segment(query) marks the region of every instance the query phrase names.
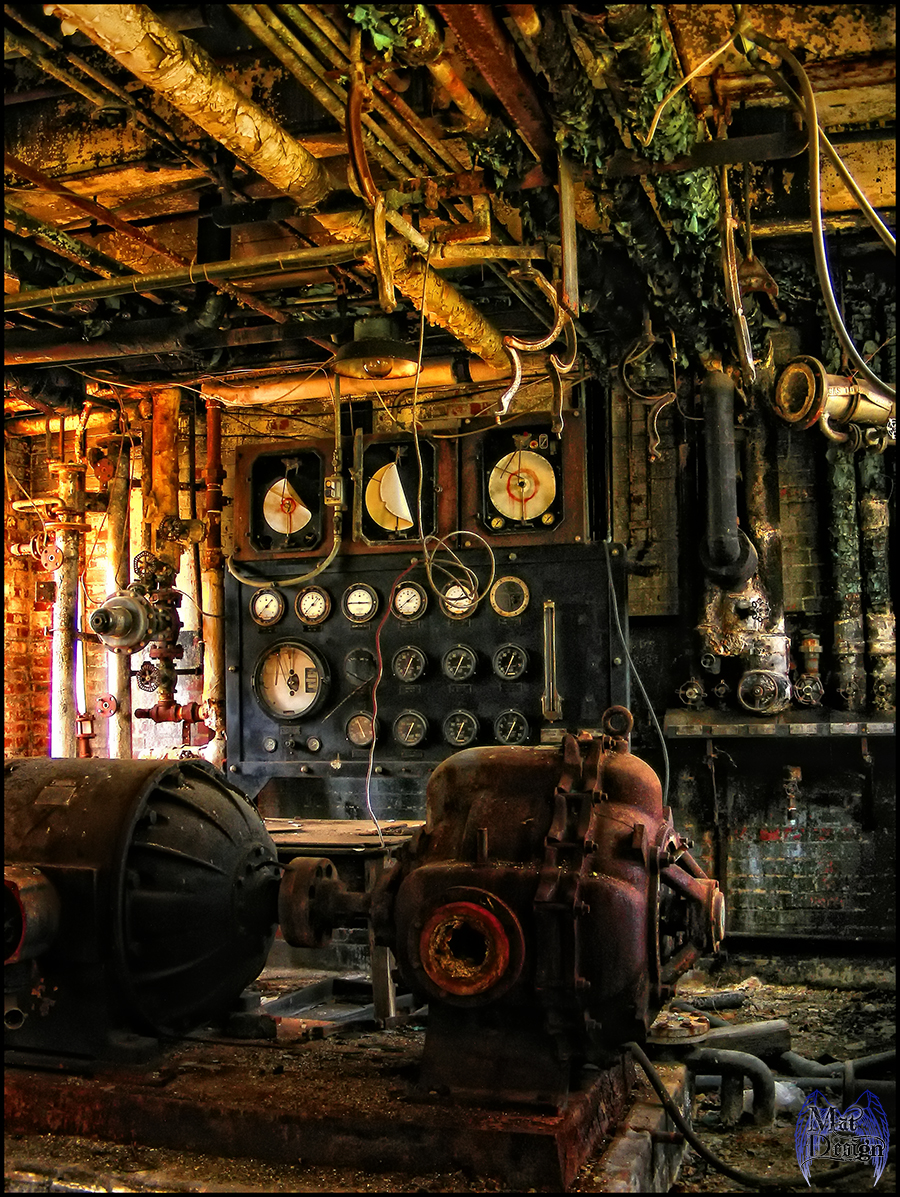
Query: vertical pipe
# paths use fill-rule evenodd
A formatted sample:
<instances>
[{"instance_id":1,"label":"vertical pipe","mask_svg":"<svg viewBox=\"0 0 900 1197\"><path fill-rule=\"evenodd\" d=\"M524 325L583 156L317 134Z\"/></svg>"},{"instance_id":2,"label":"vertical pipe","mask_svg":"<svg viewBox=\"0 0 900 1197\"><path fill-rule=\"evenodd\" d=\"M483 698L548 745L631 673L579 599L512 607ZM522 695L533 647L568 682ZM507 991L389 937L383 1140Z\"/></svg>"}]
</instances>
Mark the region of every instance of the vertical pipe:
<instances>
[{"instance_id":1,"label":"vertical pipe","mask_svg":"<svg viewBox=\"0 0 900 1197\"><path fill-rule=\"evenodd\" d=\"M834 616L833 663L831 686L835 703L839 708L854 711L861 710L865 702L864 643L861 591L859 534L857 523L856 480L853 453L841 445L831 443L826 454L831 513L830 530Z\"/></svg>"},{"instance_id":2,"label":"vertical pipe","mask_svg":"<svg viewBox=\"0 0 900 1197\"><path fill-rule=\"evenodd\" d=\"M129 561L130 555L130 509L131 441L125 434L118 441L118 454L115 464L115 472L109 484L109 495L107 515L107 589L109 593L125 589L130 581ZM117 700L118 708L107 720L107 746L110 759L132 759L132 709L130 656L126 653L107 652L107 689Z\"/></svg>"},{"instance_id":3,"label":"vertical pipe","mask_svg":"<svg viewBox=\"0 0 900 1197\"><path fill-rule=\"evenodd\" d=\"M154 551L157 558L167 563L177 576L182 550L180 544L172 538L160 538L159 532L162 521L172 517L180 518L179 493L180 477L178 447L178 424L181 400L181 388L173 387L153 392L152 432L153 447L150 504L151 523L155 527ZM158 698L161 703L170 704L174 701L177 680L175 670L175 650L180 624L176 617L171 624L171 631L157 641L160 650L158 664L160 672ZM172 602L174 607L180 596L174 596Z\"/></svg>"},{"instance_id":4,"label":"vertical pipe","mask_svg":"<svg viewBox=\"0 0 900 1197\"><path fill-rule=\"evenodd\" d=\"M204 752L205 758L221 769L225 765L225 712L224 673L225 669L224 626L224 562L221 545L222 485L224 474L222 466L221 403L212 396L206 396L206 512L207 534L202 556L202 589L203 635L205 647L202 703L205 722L215 733Z\"/></svg>"},{"instance_id":5,"label":"vertical pipe","mask_svg":"<svg viewBox=\"0 0 900 1197\"><path fill-rule=\"evenodd\" d=\"M862 582L869 676L869 702L875 710L894 710L896 698L895 620L891 599L889 559L889 485L883 454L867 452L856 455L859 496L858 504L861 539Z\"/></svg>"},{"instance_id":6,"label":"vertical pipe","mask_svg":"<svg viewBox=\"0 0 900 1197\"><path fill-rule=\"evenodd\" d=\"M81 533L77 528L63 528L58 531L59 542L63 555L63 562L57 574L53 619L51 679L51 758L76 757L75 652ZM58 492L63 508L59 518L64 522L82 522L85 513L84 464L57 462L51 464L51 471L58 473Z\"/></svg>"},{"instance_id":7,"label":"vertical pipe","mask_svg":"<svg viewBox=\"0 0 900 1197\"><path fill-rule=\"evenodd\" d=\"M701 543L701 559L707 576L718 585L734 589L743 586L756 571L757 559L755 551L739 528L737 505L737 478L734 433L734 386L728 375L721 371L711 371L700 388L703 406L707 505L705 537Z\"/></svg>"}]
</instances>

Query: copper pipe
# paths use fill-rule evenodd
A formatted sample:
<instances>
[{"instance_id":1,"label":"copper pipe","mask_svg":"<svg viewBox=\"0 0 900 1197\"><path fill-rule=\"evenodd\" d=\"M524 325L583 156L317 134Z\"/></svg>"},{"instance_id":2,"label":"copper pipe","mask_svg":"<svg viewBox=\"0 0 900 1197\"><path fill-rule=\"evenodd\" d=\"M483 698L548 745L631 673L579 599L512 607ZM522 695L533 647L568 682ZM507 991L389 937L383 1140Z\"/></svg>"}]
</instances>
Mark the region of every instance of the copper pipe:
<instances>
[{"instance_id":1,"label":"copper pipe","mask_svg":"<svg viewBox=\"0 0 900 1197\"><path fill-rule=\"evenodd\" d=\"M171 28L143 4L77 5L53 5L53 10L84 33L250 167L303 206L314 206L331 190L331 183L320 162L268 115L264 109L232 85L201 47Z\"/></svg>"}]
</instances>

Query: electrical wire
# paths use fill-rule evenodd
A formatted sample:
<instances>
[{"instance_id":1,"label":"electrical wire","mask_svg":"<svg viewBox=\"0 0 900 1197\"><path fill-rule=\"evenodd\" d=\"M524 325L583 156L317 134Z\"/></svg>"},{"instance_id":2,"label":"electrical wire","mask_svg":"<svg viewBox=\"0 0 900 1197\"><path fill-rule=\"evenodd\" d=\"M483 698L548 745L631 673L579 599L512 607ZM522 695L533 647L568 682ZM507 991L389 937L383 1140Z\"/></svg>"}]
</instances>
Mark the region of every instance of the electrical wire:
<instances>
[{"instance_id":1,"label":"electrical wire","mask_svg":"<svg viewBox=\"0 0 900 1197\"><path fill-rule=\"evenodd\" d=\"M799 1181L793 1176L768 1177L744 1172L724 1162L705 1145L682 1114L666 1088L659 1074L641 1047L633 1041L621 1045L630 1051L640 1066L673 1122L694 1150L705 1160L729 1178L747 1186L784 1189L794 1187ZM857 1163L811 1176L808 1183L816 1186L827 1185L850 1176L870 1167L868 1163ZM891 1147L889 1152L894 1153L896 1148Z\"/></svg>"},{"instance_id":2,"label":"electrical wire","mask_svg":"<svg viewBox=\"0 0 900 1197\"><path fill-rule=\"evenodd\" d=\"M617 598L612 578L612 570L609 547L610 542L606 540L604 544L607 566L607 577L611 603L615 624L627 661L647 706L653 723L660 741L664 764L664 777L662 791L663 806L668 805L668 796L670 777L670 763L664 735L646 690L631 656L627 641L621 625Z\"/></svg>"},{"instance_id":3,"label":"electrical wire","mask_svg":"<svg viewBox=\"0 0 900 1197\"><path fill-rule=\"evenodd\" d=\"M804 103L801 111L809 133L809 183L814 254L816 268L822 293L832 326L841 344L854 364L865 379L894 399L896 389L877 377L860 355L843 321L834 292L828 264L822 222L820 163L820 137L815 98L809 78L803 66L789 49L753 29L746 33L746 38L786 62L801 83Z\"/></svg>"}]
</instances>

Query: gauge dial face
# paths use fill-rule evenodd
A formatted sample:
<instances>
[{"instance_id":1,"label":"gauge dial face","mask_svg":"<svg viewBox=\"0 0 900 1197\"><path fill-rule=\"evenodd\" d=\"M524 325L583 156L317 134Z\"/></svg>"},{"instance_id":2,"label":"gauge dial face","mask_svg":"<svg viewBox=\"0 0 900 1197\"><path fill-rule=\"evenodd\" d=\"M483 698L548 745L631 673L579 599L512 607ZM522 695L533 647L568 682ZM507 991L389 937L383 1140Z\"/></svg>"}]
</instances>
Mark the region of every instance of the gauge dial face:
<instances>
[{"instance_id":1,"label":"gauge dial face","mask_svg":"<svg viewBox=\"0 0 900 1197\"><path fill-rule=\"evenodd\" d=\"M501 679L509 681L517 680L523 676L527 669L529 661L528 655L525 649L518 645L512 644L506 644L500 646L494 653L492 659L493 672Z\"/></svg>"},{"instance_id":2,"label":"gauge dial face","mask_svg":"<svg viewBox=\"0 0 900 1197\"><path fill-rule=\"evenodd\" d=\"M269 588L263 588L255 592L251 597L249 607L251 616L257 624L264 627L273 626L283 618L286 608L286 601L284 597L279 591Z\"/></svg>"},{"instance_id":3,"label":"gauge dial face","mask_svg":"<svg viewBox=\"0 0 900 1197\"><path fill-rule=\"evenodd\" d=\"M263 501L263 513L265 521L270 528L281 535L290 536L306 527L312 518L312 513L304 503L286 476L272 484L266 492Z\"/></svg>"},{"instance_id":4,"label":"gauge dial face","mask_svg":"<svg viewBox=\"0 0 900 1197\"><path fill-rule=\"evenodd\" d=\"M346 736L353 746L363 748L371 745L375 737L376 729L371 715L359 713L352 716L346 724Z\"/></svg>"},{"instance_id":5,"label":"gauge dial face","mask_svg":"<svg viewBox=\"0 0 900 1197\"><path fill-rule=\"evenodd\" d=\"M540 517L552 504L556 496L556 477L552 466L545 457L528 449L518 449L501 457L492 468L488 480L488 492L491 503L502 516L519 523Z\"/></svg>"},{"instance_id":6,"label":"gauge dial face","mask_svg":"<svg viewBox=\"0 0 900 1197\"><path fill-rule=\"evenodd\" d=\"M379 601L376 591L366 583L358 583L348 588L343 595L341 606L343 613L348 620L355 623L365 623L372 619L378 610Z\"/></svg>"},{"instance_id":7,"label":"gauge dial face","mask_svg":"<svg viewBox=\"0 0 900 1197\"><path fill-rule=\"evenodd\" d=\"M413 518L400 474L397 461L387 464L376 470L366 486L364 500L367 513L378 526L390 532L405 532L413 527Z\"/></svg>"},{"instance_id":8,"label":"gauge dial face","mask_svg":"<svg viewBox=\"0 0 900 1197\"><path fill-rule=\"evenodd\" d=\"M347 679L356 685L360 685L370 681L375 678L377 671L377 663L374 655L370 650L361 648L350 651L344 658L344 673Z\"/></svg>"},{"instance_id":9,"label":"gauge dial face","mask_svg":"<svg viewBox=\"0 0 900 1197\"><path fill-rule=\"evenodd\" d=\"M272 718L282 721L296 721L313 712L323 699L329 680L327 667L323 659L310 647L298 641L283 641L266 650L259 658L252 677L253 691L260 705Z\"/></svg>"},{"instance_id":10,"label":"gauge dial face","mask_svg":"<svg viewBox=\"0 0 900 1197\"><path fill-rule=\"evenodd\" d=\"M474 675L477 669L478 660L475 651L467 645L456 645L447 650L442 657L441 668L443 675L450 680L456 682L464 682L470 680Z\"/></svg>"},{"instance_id":11,"label":"gauge dial face","mask_svg":"<svg viewBox=\"0 0 900 1197\"><path fill-rule=\"evenodd\" d=\"M416 711L403 711L393 723L393 734L396 741L405 747L416 747L424 741L428 732L428 726L427 721L423 715Z\"/></svg>"},{"instance_id":12,"label":"gauge dial face","mask_svg":"<svg viewBox=\"0 0 900 1197\"><path fill-rule=\"evenodd\" d=\"M528 587L520 578L509 576L500 579L492 586L489 597L491 606L496 613L504 617L512 618L521 615L529 605L530 593Z\"/></svg>"},{"instance_id":13,"label":"gauge dial face","mask_svg":"<svg viewBox=\"0 0 900 1197\"><path fill-rule=\"evenodd\" d=\"M394 615L401 620L412 621L421 617L425 612L427 605L427 595L423 588L415 583L402 583L394 592L391 604L391 609Z\"/></svg>"},{"instance_id":14,"label":"gauge dial face","mask_svg":"<svg viewBox=\"0 0 900 1197\"><path fill-rule=\"evenodd\" d=\"M446 743L456 748L466 747L474 742L478 738L479 727L477 717L467 710L455 710L446 716L442 725L442 734Z\"/></svg>"},{"instance_id":15,"label":"gauge dial face","mask_svg":"<svg viewBox=\"0 0 900 1197\"><path fill-rule=\"evenodd\" d=\"M424 674L427 663L425 655L420 649L414 646L404 646L397 651L392 658L391 669L394 677L401 682L410 683L418 681Z\"/></svg>"},{"instance_id":16,"label":"gauge dial face","mask_svg":"<svg viewBox=\"0 0 900 1197\"><path fill-rule=\"evenodd\" d=\"M332 603L330 595L321 587L315 585L306 587L299 592L295 601L295 612L300 621L312 626L318 625L326 620L331 611Z\"/></svg>"},{"instance_id":17,"label":"gauge dial face","mask_svg":"<svg viewBox=\"0 0 900 1197\"><path fill-rule=\"evenodd\" d=\"M519 710L511 709L500 713L494 721L494 733L496 738L501 744L516 745L524 743L528 739L529 731L527 719Z\"/></svg>"},{"instance_id":18,"label":"gauge dial face","mask_svg":"<svg viewBox=\"0 0 900 1197\"><path fill-rule=\"evenodd\" d=\"M464 619L473 614L477 605L477 597L475 592L472 588L460 583L451 583L444 590L440 602L441 607L445 614L456 619Z\"/></svg>"}]
</instances>

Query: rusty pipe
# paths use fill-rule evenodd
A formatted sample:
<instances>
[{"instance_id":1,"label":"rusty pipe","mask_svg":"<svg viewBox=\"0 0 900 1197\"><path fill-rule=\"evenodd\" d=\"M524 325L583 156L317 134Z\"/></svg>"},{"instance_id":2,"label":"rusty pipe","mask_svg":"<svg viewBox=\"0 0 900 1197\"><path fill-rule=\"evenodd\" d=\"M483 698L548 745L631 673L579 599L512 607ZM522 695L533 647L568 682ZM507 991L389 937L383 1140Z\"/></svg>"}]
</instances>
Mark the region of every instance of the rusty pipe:
<instances>
[{"instance_id":1,"label":"rusty pipe","mask_svg":"<svg viewBox=\"0 0 900 1197\"><path fill-rule=\"evenodd\" d=\"M203 716L213 735L203 752L204 757L219 768L225 768L225 683L224 562L221 544L222 484L224 477L222 463L221 402L213 396L206 394L206 429L205 512L207 535L202 554L201 589L204 651L202 705Z\"/></svg>"},{"instance_id":2,"label":"rusty pipe","mask_svg":"<svg viewBox=\"0 0 900 1197\"><path fill-rule=\"evenodd\" d=\"M703 407L706 476L707 518L705 535L701 545L701 559L706 573L717 585L733 588L743 586L757 569L757 553L738 525L737 498L737 476L734 434L734 383L723 371L711 371L700 388Z\"/></svg>"},{"instance_id":3,"label":"rusty pipe","mask_svg":"<svg viewBox=\"0 0 900 1197\"><path fill-rule=\"evenodd\" d=\"M199 45L172 29L145 5L123 4L119 5L53 5L53 12L78 28L134 74L255 171L303 207L314 206L332 189L329 178L319 161L277 123L266 111L234 86Z\"/></svg>"},{"instance_id":4,"label":"rusty pipe","mask_svg":"<svg viewBox=\"0 0 900 1197\"><path fill-rule=\"evenodd\" d=\"M111 594L125 589L129 583L130 540L131 440L123 435L119 442L114 474L109 484L109 498L107 510L107 591ZM110 759L132 759L131 692L130 658L126 653L108 652L106 656L108 692L117 699L116 708L107 719L107 737L108 755Z\"/></svg>"},{"instance_id":5,"label":"rusty pipe","mask_svg":"<svg viewBox=\"0 0 900 1197\"><path fill-rule=\"evenodd\" d=\"M16 436L43 436L48 433L53 434L65 433L67 420L74 420L77 425L78 417L76 413L72 415L46 416L26 416L13 418L4 422L4 432ZM115 413L95 411L90 414L86 426L93 431L108 433L114 430L118 422L118 417Z\"/></svg>"},{"instance_id":6,"label":"rusty pipe","mask_svg":"<svg viewBox=\"0 0 900 1197\"><path fill-rule=\"evenodd\" d=\"M53 516L65 525L58 530L58 542L63 554L63 562L56 576L56 596L54 601L51 658L51 757L76 757L76 726L77 704L75 692L76 656L75 652L81 541L85 508L85 464L75 462L51 462L51 471L58 474L58 495L62 509Z\"/></svg>"},{"instance_id":7,"label":"rusty pipe","mask_svg":"<svg viewBox=\"0 0 900 1197\"><path fill-rule=\"evenodd\" d=\"M161 698L153 707L134 710L134 718L150 720L155 723L174 722L182 722L190 724L202 722L199 703L191 702L181 705L168 698Z\"/></svg>"}]
</instances>

